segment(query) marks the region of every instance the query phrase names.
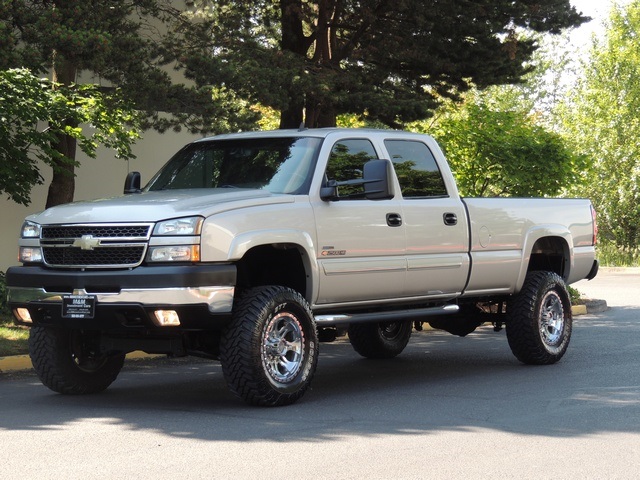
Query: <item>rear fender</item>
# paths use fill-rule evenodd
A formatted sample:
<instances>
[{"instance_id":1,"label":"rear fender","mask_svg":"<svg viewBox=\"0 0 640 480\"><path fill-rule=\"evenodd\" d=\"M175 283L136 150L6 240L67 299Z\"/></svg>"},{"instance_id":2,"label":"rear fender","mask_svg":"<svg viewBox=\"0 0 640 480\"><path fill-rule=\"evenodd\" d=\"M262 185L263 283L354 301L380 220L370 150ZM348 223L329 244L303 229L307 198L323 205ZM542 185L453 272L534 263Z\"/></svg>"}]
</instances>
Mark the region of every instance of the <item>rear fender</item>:
<instances>
[{"instance_id":1,"label":"rear fender","mask_svg":"<svg viewBox=\"0 0 640 480\"><path fill-rule=\"evenodd\" d=\"M532 255L541 248L548 251L550 245L553 249L553 253L561 254L563 258L560 270L556 272L565 280L568 280L573 264L573 239L570 231L565 227L561 225L543 225L531 228L526 233L523 245L523 255L519 273L515 287L515 293L519 292L522 288L527 274L531 268ZM547 245L543 245L546 241Z\"/></svg>"}]
</instances>

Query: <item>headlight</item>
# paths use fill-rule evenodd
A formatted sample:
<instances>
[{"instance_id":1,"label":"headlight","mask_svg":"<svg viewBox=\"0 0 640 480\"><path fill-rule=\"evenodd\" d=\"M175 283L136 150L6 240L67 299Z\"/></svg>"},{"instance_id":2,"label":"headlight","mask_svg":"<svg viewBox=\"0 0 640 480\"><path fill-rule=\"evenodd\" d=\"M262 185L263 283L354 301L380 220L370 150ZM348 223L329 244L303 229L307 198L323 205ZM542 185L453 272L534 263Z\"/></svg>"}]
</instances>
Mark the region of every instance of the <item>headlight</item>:
<instances>
[{"instance_id":1,"label":"headlight","mask_svg":"<svg viewBox=\"0 0 640 480\"><path fill-rule=\"evenodd\" d=\"M174 245L172 246L164 246L150 247L147 258L151 262L196 262L200 261L200 250L199 245L189 245L179 246Z\"/></svg>"},{"instance_id":2,"label":"headlight","mask_svg":"<svg viewBox=\"0 0 640 480\"><path fill-rule=\"evenodd\" d=\"M163 221L156 224L153 235L158 235L175 236L182 235L187 236L200 235L202 224L204 219L201 217L184 217L186 218L181 218Z\"/></svg>"},{"instance_id":3,"label":"headlight","mask_svg":"<svg viewBox=\"0 0 640 480\"><path fill-rule=\"evenodd\" d=\"M41 226L35 222L25 221L22 226L21 233L21 238L39 238L41 233Z\"/></svg>"}]
</instances>

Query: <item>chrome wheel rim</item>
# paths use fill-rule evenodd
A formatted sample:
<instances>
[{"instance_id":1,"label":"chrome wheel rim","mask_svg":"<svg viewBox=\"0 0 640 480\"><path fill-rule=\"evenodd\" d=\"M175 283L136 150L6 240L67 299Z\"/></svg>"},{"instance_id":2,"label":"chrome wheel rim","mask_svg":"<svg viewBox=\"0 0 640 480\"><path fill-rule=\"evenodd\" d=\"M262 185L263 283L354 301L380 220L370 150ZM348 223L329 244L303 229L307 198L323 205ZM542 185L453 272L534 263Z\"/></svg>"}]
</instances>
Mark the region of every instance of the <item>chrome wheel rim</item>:
<instances>
[{"instance_id":1,"label":"chrome wheel rim","mask_svg":"<svg viewBox=\"0 0 640 480\"><path fill-rule=\"evenodd\" d=\"M289 382L296 377L302 366L304 359L304 334L302 326L296 316L289 312L280 312L271 319L265 329L263 338L262 359L263 367L273 381L284 384Z\"/></svg>"},{"instance_id":2,"label":"chrome wheel rim","mask_svg":"<svg viewBox=\"0 0 640 480\"><path fill-rule=\"evenodd\" d=\"M550 291L545 294L541 303L540 319L539 326L541 338L546 345L555 346L562 341L563 333L565 326L565 315L563 303L558 293L554 291Z\"/></svg>"}]
</instances>

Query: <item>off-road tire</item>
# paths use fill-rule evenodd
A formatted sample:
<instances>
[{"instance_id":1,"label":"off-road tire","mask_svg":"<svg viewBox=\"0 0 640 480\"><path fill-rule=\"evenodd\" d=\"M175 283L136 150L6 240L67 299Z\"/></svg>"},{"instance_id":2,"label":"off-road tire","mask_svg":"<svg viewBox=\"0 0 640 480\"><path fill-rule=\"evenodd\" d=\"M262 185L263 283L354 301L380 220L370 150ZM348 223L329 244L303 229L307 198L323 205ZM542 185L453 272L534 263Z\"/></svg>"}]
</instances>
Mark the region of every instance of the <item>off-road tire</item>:
<instances>
[{"instance_id":1,"label":"off-road tire","mask_svg":"<svg viewBox=\"0 0 640 480\"><path fill-rule=\"evenodd\" d=\"M411 321L400 321L396 322L386 322L354 324L350 325L348 332L349 340L355 351L364 357L374 359L385 359L394 358L402 352L408 343L412 332L413 324Z\"/></svg>"},{"instance_id":2,"label":"off-road tire","mask_svg":"<svg viewBox=\"0 0 640 480\"><path fill-rule=\"evenodd\" d=\"M570 340L572 329L571 300L565 284L561 277L552 272L542 271L533 271L527 275L522 290L507 303L507 311L506 332L509 345L516 358L525 364L538 365L552 364L560 360L567 350Z\"/></svg>"},{"instance_id":3,"label":"off-road tire","mask_svg":"<svg viewBox=\"0 0 640 480\"><path fill-rule=\"evenodd\" d=\"M117 377L124 364L125 354L120 354L111 356L95 353L96 334L82 331L35 326L31 328L29 339L29 354L35 371L43 384L53 391L64 394L76 395L96 393L103 391L110 386Z\"/></svg>"},{"instance_id":4,"label":"off-road tire","mask_svg":"<svg viewBox=\"0 0 640 480\"><path fill-rule=\"evenodd\" d=\"M250 289L241 294L234 306L233 319L223 334L220 346L220 359L224 376L231 391L250 405L265 406L280 406L292 404L302 397L310 385L317 365L318 355L318 342L314 317L307 302L298 292L282 286L267 286Z\"/></svg>"}]
</instances>

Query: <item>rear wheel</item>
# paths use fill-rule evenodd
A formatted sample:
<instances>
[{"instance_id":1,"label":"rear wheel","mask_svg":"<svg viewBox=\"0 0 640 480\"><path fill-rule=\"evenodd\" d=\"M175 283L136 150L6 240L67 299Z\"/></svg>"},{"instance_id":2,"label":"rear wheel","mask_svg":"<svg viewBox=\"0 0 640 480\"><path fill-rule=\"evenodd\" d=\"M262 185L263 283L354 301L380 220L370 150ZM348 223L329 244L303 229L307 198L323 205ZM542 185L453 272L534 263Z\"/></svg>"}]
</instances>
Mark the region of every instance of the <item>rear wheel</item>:
<instances>
[{"instance_id":1,"label":"rear wheel","mask_svg":"<svg viewBox=\"0 0 640 480\"><path fill-rule=\"evenodd\" d=\"M527 275L522 289L507 305L506 335L511 349L515 356L523 363L541 365L554 363L560 360L567 350L570 340L572 329L572 321L570 297L565 284L561 277L552 272L540 271L533 271Z\"/></svg>"},{"instance_id":2,"label":"rear wheel","mask_svg":"<svg viewBox=\"0 0 640 480\"><path fill-rule=\"evenodd\" d=\"M318 343L315 324L310 308L304 298L294 290L278 286L252 288L243 294L234 307L233 321L222 336L220 358L225 378L231 390L250 405L279 406L293 403L303 396L310 384L316 368L318 356Z\"/></svg>"},{"instance_id":3,"label":"rear wheel","mask_svg":"<svg viewBox=\"0 0 640 480\"><path fill-rule=\"evenodd\" d=\"M350 342L356 352L367 358L382 359L393 358L400 354L404 349L408 343L412 332L413 324L411 321L400 321L396 322L387 322L354 324L350 325L348 332Z\"/></svg>"},{"instance_id":4,"label":"rear wheel","mask_svg":"<svg viewBox=\"0 0 640 480\"><path fill-rule=\"evenodd\" d=\"M110 355L99 353L98 345L99 333L91 332L34 326L31 328L29 340L29 353L35 371L44 385L56 392L64 394L87 394L100 392L106 389L117 377L124 363L125 354Z\"/></svg>"}]
</instances>

